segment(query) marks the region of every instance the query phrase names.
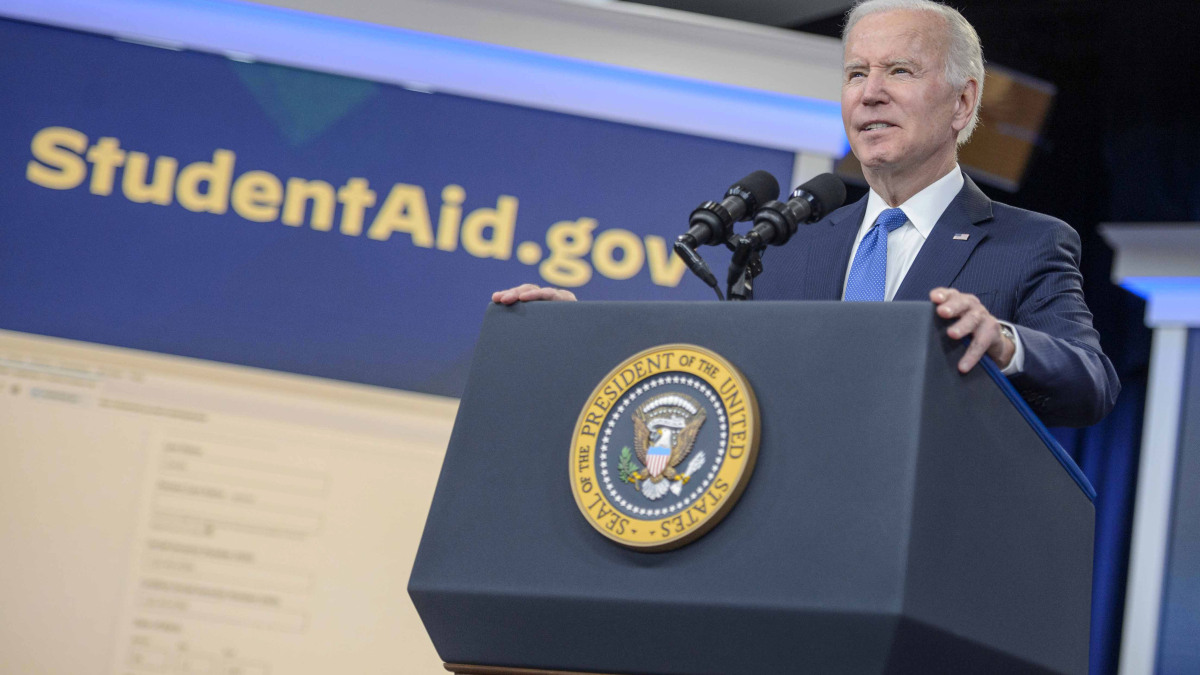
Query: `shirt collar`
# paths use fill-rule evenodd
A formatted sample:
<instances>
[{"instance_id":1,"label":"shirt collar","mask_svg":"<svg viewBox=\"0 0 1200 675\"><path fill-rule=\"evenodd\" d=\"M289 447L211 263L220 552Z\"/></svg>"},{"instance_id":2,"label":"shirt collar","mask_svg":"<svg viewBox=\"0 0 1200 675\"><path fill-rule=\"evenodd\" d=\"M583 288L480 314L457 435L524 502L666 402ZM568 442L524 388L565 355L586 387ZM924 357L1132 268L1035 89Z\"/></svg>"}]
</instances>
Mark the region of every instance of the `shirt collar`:
<instances>
[{"instance_id":1,"label":"shirt collar","mask_svg":"<svg viewBox=\"0 0 1200 675\"><path fill-rule=\"evenodd\" d=\"M911 223L923 238L927 238L941 216L960 191L965 182L959 166L957 162L950 172L914 195L900 206ZM882 212L890 207L876 191L871 189L868 196L867 206L862 225L868 229Z\"/></svg>"}]
</instances>

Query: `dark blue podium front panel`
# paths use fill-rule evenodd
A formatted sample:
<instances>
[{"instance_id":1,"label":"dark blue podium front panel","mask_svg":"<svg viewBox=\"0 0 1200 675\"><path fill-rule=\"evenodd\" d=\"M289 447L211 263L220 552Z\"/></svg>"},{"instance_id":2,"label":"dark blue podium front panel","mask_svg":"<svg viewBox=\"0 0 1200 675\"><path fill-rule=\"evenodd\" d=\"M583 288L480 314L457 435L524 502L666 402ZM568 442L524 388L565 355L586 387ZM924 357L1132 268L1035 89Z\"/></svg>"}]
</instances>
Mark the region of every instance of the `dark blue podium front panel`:
<instances>
[{"instance_id":1,"label":"dark blue podium front panel","mask_svg":"<svg viewBox=\"0 0 1200 675\"><path fill-rule=\"evenodd\" d=\"M962 347L948 340L927 303L541 303L489 308L409 589L441 657L448 662L616 673L706 674L714 673L1086 672L1093 517L1090 501L989 377L979 369L963 377L953 367ZM693 343L719 353L741 370L758 396L763 431L757 467L739 503L715 529L695 542L665 554L627 551L596 533L576 508L567 476L571 437L577 417L595 387L615 365L642 349L673 342Z\"/></svg>"}]
</instances>

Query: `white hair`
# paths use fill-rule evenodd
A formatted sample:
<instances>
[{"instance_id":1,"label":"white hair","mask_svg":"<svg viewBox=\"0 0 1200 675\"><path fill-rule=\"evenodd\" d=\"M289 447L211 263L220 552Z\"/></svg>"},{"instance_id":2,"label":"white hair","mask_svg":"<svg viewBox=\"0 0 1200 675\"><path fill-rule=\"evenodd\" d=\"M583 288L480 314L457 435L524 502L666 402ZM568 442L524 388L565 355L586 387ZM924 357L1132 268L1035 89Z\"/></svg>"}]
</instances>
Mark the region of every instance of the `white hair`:
<instances>
[{"instance_id":1,"label":"white hair","mask_svg":"<svg viewBox=\"0 0 1200 675\"><path fill-rule=\"evenodd\" d=\"M958 133L957 144L962 145L968 140L977 125L985 77L985 70L981 44L978 34L968 21L956 10L946 5L928 0L859 0L848 13L842 35L843 48L851 30L857 22L867 15L882 12L900 10L926 11L935 13L942 17L946 25L948 37L945 59L944 75L946 82L956 89L962 89L970 79L977 82L975 106L968 124Z\"/></svg>"}]
</instances>

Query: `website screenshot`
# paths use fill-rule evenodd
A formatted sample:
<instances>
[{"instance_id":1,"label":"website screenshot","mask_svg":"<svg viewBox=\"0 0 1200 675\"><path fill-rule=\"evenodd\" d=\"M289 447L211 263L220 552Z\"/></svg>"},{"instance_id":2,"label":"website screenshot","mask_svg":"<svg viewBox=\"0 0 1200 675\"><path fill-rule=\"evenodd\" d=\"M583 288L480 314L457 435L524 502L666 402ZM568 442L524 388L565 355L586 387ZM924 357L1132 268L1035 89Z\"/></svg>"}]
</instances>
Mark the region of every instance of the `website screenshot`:
<instances>
[{"instance_id":1,"label":"website screenshot","mask_svg":"<svg viewBox=\"0 0 1200 675\"><path fill-rule=\"evenodd\" d=\"M85 673L238 675L439 672L442 666L407 595L406 585L455 415L457 400L10 332L0 330L0 551L5 551L5 573L0 576L0 672L76 675Z\"/></svg>"}]
</instances>

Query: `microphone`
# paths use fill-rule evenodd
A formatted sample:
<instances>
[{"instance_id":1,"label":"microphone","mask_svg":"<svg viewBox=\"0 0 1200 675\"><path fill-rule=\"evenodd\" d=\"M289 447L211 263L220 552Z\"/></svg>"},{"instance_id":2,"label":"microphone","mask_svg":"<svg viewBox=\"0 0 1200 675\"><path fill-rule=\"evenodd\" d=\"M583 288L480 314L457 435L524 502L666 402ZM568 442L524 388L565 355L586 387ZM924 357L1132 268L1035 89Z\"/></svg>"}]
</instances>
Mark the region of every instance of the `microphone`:
<instances>
[{"instance_id":1,"label":"microphone","mask_svg":"<svg viewBox=\"0 0 1200 675\"><path fill-rule=\"evenodd\" d=\"M798 229L798 224L815 222L843 204L846 197L846 189L842 179L826 172L811 179L795 189L786 203L767 201L754 215L754 226L746 238L752 250L763 250L769 245L784 245Z\"/></svg>"},{"instance_id":2,"label":"microphone","mask_svg":"<svg viewBox=\"0 0 1200 675\"><path fill-rule=\"evenodd\" d=\"M759 170L753 172L731 186L720 203L709 201L704 202L692 212L689 218L690 230L678 238L678 242L692 249L704 244L714 245L725 242L731 233L733 223L750 219L762 204L776 199L779 194L779 186L776 178L766 171Z\"/></svg>"}]
</instances>

